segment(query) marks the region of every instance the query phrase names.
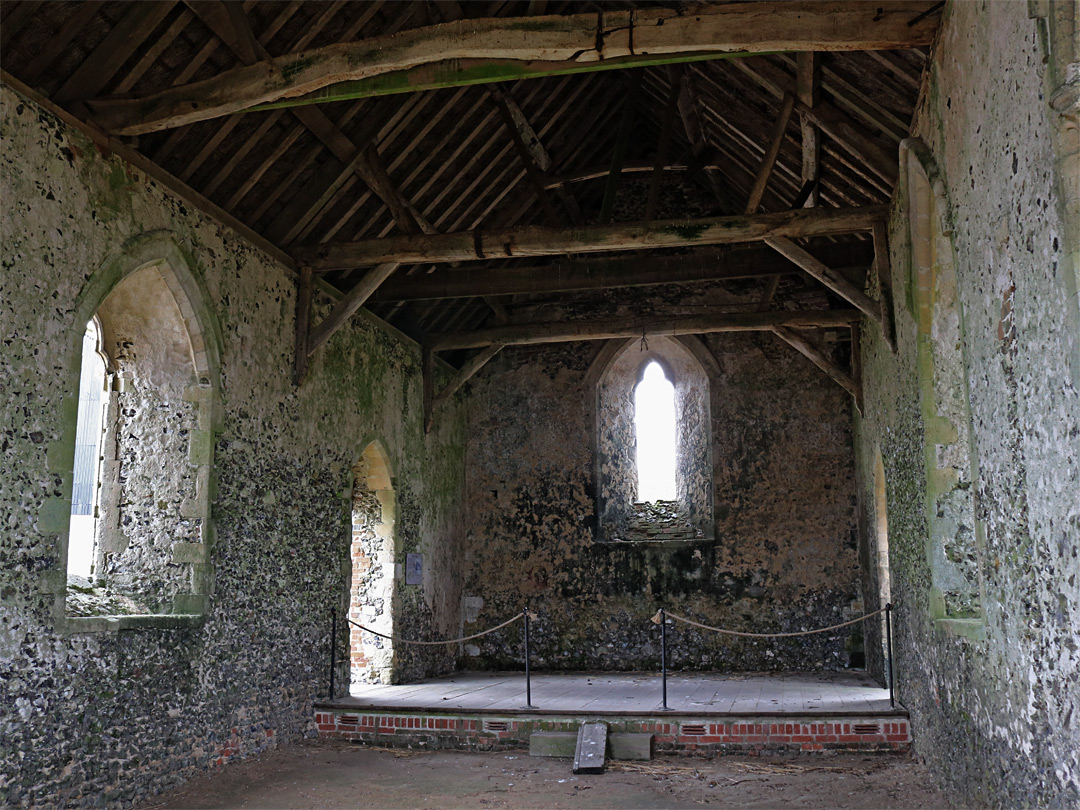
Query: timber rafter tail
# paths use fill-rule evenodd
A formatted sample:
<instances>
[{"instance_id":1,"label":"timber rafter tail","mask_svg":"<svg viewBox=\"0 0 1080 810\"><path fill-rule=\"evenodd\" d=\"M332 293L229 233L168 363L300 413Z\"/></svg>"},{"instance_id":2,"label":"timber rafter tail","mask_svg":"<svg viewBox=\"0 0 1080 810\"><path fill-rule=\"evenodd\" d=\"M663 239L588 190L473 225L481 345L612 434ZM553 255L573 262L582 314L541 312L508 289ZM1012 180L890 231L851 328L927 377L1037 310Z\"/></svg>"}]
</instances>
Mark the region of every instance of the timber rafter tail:
<instances>
[{"instance_id":1,"label":"timber rafter tail","mask_svg":"<svg viewBox=\"0 0 1080 810\"><path fill-rule=\"evenodd\" d=\"M662 8L609 11L593 14L495 19L463 19L355 42L345 42L273 58L139 98L102 98L87 100L100 125L116 134L135 135L181 126L243 111L255 106L310 94L343 82L381 78L393 85L391 74L400 74L422 65L451 60L494 60L520 62L523 69L505 79L592 68L603 69L607 60L634 57L643 64L669 62L674 58L697 54L720 56L753 52L877 50L903 49L930 43L938 23L923 13L933 4L900 0L863 3L791 1L730 4L702 4L678 11ZM463 71L445 70L438 86L454 86L472 82ZM398 82L406 92L413 89L405 79Z\"/></svg>"}]
</instances>

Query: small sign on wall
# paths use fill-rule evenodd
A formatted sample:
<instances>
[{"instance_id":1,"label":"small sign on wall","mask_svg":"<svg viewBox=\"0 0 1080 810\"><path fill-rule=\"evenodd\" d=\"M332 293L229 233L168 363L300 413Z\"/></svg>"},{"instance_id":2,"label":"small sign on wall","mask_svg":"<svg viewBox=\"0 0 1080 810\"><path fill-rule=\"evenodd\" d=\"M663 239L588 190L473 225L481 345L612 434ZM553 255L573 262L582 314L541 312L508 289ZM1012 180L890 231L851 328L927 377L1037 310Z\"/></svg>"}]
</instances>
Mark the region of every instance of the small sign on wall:
<instances>
[{"instance_id":1,"label":"small sign on wall","mask_svg":"<svg viewBox=\"0 0 1080 810\"><path fill-rule=\"evenodd\" d=\"M406 560L405 585L422 585L422 559L423 555L418 553L408 553Z\"/></svg>"}]
</instances>

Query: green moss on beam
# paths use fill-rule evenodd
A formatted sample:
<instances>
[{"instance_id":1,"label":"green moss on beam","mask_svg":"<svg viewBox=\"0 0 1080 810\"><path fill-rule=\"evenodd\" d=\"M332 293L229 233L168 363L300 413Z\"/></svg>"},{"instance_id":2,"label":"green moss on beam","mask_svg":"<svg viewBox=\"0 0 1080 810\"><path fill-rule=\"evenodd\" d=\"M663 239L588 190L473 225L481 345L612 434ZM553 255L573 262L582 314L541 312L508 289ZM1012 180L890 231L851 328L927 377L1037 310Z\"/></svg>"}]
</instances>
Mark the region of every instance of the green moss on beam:
<instances>
[{"instance_id":1,"label":"green moss on beam","mask_svg":"<svg viewBox=\"0 0 1080 810\"><path fill-rule=\"evenodd\" d=\"M719 59L769 55L776 52L715 52L688 54L644 54L594 62L525 62L514 60L449 60L379 75L364 79L335 83L309 94L279 100L250 107L244 112L251 112L388 95L519 80L642 67L689 63Z\"/></svg>"}]
</instances>

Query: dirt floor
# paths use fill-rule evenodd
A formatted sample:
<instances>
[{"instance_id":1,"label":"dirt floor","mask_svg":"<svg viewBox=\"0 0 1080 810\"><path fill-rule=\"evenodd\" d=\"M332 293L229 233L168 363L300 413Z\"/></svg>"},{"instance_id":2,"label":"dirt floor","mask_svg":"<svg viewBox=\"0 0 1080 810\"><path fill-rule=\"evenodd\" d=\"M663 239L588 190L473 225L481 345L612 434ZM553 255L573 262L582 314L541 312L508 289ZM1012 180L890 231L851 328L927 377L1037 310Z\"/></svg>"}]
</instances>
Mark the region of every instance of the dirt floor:
<instances>
[{"instance_id":1,"label":"dirt floor","mask_svg":"<svg viewBox=\"0 0 1080 810\"><path fill-rule=\"evenodd\" d=\"M194 778L184 790L159 797L141 808L391 808L448 808L534 810L620 808L698 808L704 805L745 808L947 808L945 796L930 786L925 770L908 756L851 754L793 757L724 757L711 760L664 758L642 763L612 762L605 774L573 776L571 760L530 757L526 752L479 753L394 751L364 748L338 741L313 740L230 765L210 775Z\"/></svg>"}]
</instances>

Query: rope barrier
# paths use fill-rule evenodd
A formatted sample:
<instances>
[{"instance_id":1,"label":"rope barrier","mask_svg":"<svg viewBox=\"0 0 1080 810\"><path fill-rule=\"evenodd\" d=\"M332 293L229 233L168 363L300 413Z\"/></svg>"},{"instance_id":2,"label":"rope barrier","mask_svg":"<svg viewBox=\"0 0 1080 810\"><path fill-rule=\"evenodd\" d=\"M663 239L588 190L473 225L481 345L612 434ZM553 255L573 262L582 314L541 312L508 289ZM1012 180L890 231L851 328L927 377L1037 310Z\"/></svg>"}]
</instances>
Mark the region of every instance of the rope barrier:
<instances>
[{"instance_id":1,"label":"rope barrier","mask_svg":"<svg viewBox=\"0 0 1080 810\"><path fill-rule=\"evenodd\" d=\"M805 636L827 632L845 627L886 612L886 607L849 621L828 627L814 630L782 633L754 633L731 630L709 626L664 610L659 611L651 620L657 624L661 624L663 615L682 622L702 629L724 634L743 637L762 638L775 638Z\"/></svg>"},{"instance_id":2,"label":"rope barrier","mask_svg":"<svg viewBox=\"0 0 1080 810\"><path fill-rule=\"evenodd\" d=\"M487 635L505 627L525 616L524 610L510 619L490 629L465 637L440 641L419 641L402 639L396 636L384 634L366 627L350 619L346 619L349 623L362 630L382 638L390 640L396 643L419 646L439 646L445 644L452 644L472 640Z\"/></svg>"}]
</instances>

